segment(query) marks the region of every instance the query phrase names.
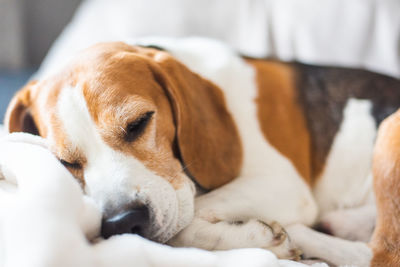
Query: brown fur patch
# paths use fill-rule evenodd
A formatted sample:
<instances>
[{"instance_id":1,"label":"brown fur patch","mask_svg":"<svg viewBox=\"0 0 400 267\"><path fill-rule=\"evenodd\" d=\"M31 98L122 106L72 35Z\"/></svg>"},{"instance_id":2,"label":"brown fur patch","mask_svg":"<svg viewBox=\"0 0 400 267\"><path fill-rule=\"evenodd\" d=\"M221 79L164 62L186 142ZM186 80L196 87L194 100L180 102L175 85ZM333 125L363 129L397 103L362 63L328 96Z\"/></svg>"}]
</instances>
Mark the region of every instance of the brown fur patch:
<instances>
[{"instance_id":1,"label":"brown fur patch","mask_svg":"<svg viewBox=\"0 0 400 267\"><path fill-rule=\"evenodd\" d=\"M34 81L31 81L15 95L8 107L6 114L4 123L7 127L10 132L28 132L37 135L39 130L37 128L35 120L34 111L31 105L32 101L31 92L31 88L38 82Z\"/></svg>"},{"instance_id":2,"label":"brown fur patch","mask_svg":"<svg viewBox=\"0 0 400 267\"><path fill-rule=\"evenodd\" d=\"M370 245L373 251L373 258L371 262L371 267L380 266L400 266L400 111L389 117L381 124L378 135L374 152L373 165L374 185L374 189L376 197L377 211L377 223Z\"/></svg>"},{"instance_id":3,"label":"brown fur patch","mask_svg":"<svg viewBox=\"0 0 400 267\"><path fill-rule=\"evenodd\" d=\"M177 142L180 154L186 170L204 189L213 189L228 183L240 174L242 163L242 147L238 131L231 115L227 108L223 93L215 84L192 72L185 66L166 53L160 51L154 58L156 64L152 67L156 78L166 91L172 104L177 131Z\"/></svg>"},{"instance_id":4,"label":"brown fur patch","mask_svg":"<svg viewBox=\"0 0 400 267\"><path fill-rule=\"evenodd\" d=\"M262 131L266 139L279 151L285 156L289 158L299 173L308 184L312 184L311 166L310 137L302 108L298 103L295 75L294 71L290 65L278 62L261 60L247 60L247 62L254 66L257 72L258 95L256 100L258 117Z\"/></svg>"},{"instance_id":5,"label":"brown fur patch","mask_svg":"<svg viewBox=\"0 0 400 267\"><path fill-rule=\"evenodd\" d=\"M202 187L209 189L215 188L224 184L235 178L239 174L242 157L241 144L236 127L231 116L227 110L222 91L215 85L192 72L165 52L147 48L133 47L119 43L97 45L91 48L85 55L85 60L81 60L80 72L78 80L85 81L83 92L91 115L98 126L105 141L112 147L128 154L132 154L150 168L163 177L176 177L178 166L174 152L177 143L184 167ZM131 145L124 143L122 136L128 123L148 111L155 112L151 122L146 129L146 133ZM147 145L151 131L155 131L156 144L150 150Z\"/></svg>"},{"instance_id":6,"label":"brown fur patch","mask_svg":"<svg viewBox=\"0 0 400 267\"><path fill-rule=\"evenodd\" d=\"M77 74L79 80L84 82L82 91L90 114L94 121L103 139L110 147L127 155L132 155L140 161L148 168L167 180L177 189L183 184L183 178L180 174L182 170L179 162L173 153L173 147L175 136L175 128L170 104L164 90L154 79L153 73L148 63L148 59L129 46L124 47L119 44L95 47L84 56L88 57L79 68L85 70ZM142 115L150 111L154 113L142 135L132 142L127 142L124 137L129 123L133 122ZM95 62L100 60L99 64L85 64L85 62Z\"/></svg>"},{"instance_id":7,"label":"brown fur patch","mask_svg":"<svg viewBox=\"0 0 400 267\"><path fill-rule=\"evenodd\" d=\"M235 178L240 173L242 156L241 145L236 127L230 114L227 110L222 91L215 85L190 71L167 53L155 49L129 46L123 43L102 43L85 50L60 73L41 82L35 89L35 98L23 107L34 111L35 123L43 137L51 136L52 150L59 158L73 164L78 163L84 168L86 161L82 152L70 142L57 111L57 104L61 90L82 90L90 114L103 140L112 148L139 159L144 165L169 181L177 189L184 183L183 171L190 173L197 182L206 189L212 189L222 185ZM128 125L144 114L153 111L153 116L145 130L139 138L128 143L125 137ZM70 169L77 178L83 179L83 170ZM16 99L24 100L25 93ZM11 115L15 122L19 116ZM19 109L10 108L15 113ZM20 126L21 122L17 121L15 125Z\"/></svg>"}]
</instances>

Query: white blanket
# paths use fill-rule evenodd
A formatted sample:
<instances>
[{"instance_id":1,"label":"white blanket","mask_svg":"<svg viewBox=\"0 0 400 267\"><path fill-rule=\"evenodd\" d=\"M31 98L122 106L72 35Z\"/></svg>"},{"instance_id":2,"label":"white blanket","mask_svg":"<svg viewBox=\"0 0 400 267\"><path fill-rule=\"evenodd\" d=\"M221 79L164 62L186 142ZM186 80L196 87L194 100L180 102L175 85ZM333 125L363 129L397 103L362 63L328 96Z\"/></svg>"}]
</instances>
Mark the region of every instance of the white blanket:
<instances>
[{"instance_id":1,"label":"white blanket","mask_svg":"<svg viewBox=\"0 0 400 267\"><path fill-rule=\"evenodd\" d=\"M266 267L299 267L307 265L285 260L278 260L271 252L261 249L239 249L221 252L211 252L198 249L184 248L174 248L149 241L135 235L125 235L115 236L107 240L98 239L93 242L93 238L98 235L101 219L101 215L91 200L83 194L78 184L70 174L46 148L46 143L42 138L22 133L7 135L2 134L0 125L0 135L4 135L0 140L0 266L13 267L52 267L73 266L98 267L107 266L120 267L131 266L144 267L148 266L195 267L227 266ZM314 266L327 266L324 264L314 264Z\"/></svg>"}]
</instances>

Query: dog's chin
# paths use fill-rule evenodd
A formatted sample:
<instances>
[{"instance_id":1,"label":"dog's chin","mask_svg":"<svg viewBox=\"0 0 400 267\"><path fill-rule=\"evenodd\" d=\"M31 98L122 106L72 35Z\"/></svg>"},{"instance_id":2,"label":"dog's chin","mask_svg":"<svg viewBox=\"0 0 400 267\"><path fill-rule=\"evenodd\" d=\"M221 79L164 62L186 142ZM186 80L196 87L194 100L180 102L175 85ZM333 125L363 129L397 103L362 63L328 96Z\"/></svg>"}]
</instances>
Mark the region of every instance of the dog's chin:
<instances>
[{"instance_id":1,"label":"dog's chin","mask_svg":"<svg viewBox=\"0 0 400 267\"><path fill-rule=\"evenodd\" d=\"M156 232L160 232L158 234L154 235L144 236L146 238L155 242L160 243L167 243L168 241L169 240L179 232L174 229L161 229Z\"/></svg>"},{"instance_id":2,"label":"dog's chin","mask_svg":"<svg viewBox=\"0 0 400 267\"><path fill-rule=\"evenodd\" d=\"M145 237L156 242L163 243L167 242L187 226L190 224L194 216L194 200L195 190L193 186L190 181L176 191L176 201L170 209L162 211L155 209L151 209L151 217L150 219L152 223L148 236Z\"/></svg>"}]
</instances>

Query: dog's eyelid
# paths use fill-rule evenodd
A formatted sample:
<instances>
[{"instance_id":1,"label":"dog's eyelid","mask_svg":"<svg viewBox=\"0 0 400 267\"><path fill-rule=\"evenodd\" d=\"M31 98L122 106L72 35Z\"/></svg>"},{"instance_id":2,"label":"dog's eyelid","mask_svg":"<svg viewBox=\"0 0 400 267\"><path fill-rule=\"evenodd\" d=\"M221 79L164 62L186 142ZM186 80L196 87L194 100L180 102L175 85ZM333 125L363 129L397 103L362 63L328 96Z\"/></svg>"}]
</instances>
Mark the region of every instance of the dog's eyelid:
<instances>
[{"instance_id":1,"label":"dog's eyelid","mask_svg":"<svg viewBox=\"0 0 400 267\"><path fill-rule=\"evenodd\" d=\"M73 163L63 160L64 159L60 159L61 165L62 163L65 167L73 169L81 169L82 167L82 165L78 162L71 162Z\"/></svg>"},{"instance_id":2,"label":"dog's eyelid","mask_svg":"<svg viewBox=\"0 0 400 267\"><path fill-rule=\"evenodd\" d=\"M125 137L126 141L131 142L137 139L144 131L150 120L153 116L155 112L156 111L148 111L140 116L134 121L129 123L126 128L125 133Z\"/></svg>"}]
</instances>

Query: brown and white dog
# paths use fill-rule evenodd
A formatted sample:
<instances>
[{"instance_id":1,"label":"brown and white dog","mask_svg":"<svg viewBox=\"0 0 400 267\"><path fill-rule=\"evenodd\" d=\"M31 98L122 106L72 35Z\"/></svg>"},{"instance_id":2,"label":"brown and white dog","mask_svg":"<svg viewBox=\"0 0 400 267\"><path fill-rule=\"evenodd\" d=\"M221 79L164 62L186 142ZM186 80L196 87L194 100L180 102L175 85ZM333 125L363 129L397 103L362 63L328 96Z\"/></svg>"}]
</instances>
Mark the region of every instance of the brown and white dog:
<instances>
[{"instance_id":1,"label":"brown and white dog","mask_svg":"<svg viewBox=\"0 0 400 267\"><path fill-rule=\"evenodd\" d=\"M343 264L370 265L371 259L376 266L385 261L391 264L400 258L396 254L399 250L397 239L386 225L397 222L398 206L382 203L398 196L398 182L385 182L377 187L379 214L378 226L371 246L367 244L375 225L375 202L372 191L371 161L377 126L400 106L400 82L396 79L361 70L321 67L242 58L224 45L212 40L192 38L184 40L165 40L158 43L163 49L118 43L102 43L86 49L58 73L30 83L17 94L10 104L6 117L6 125L10 132L28 132L46 137L52 151L79 181L86 194L93 198L103 213L102 235L106 237L124 233L137 233L152 240L179 246L193 246L211 250L220 250L244 247L268 248L283 258L296 258L300 247L307 257L317 257L338 265ZM320 233L309 228L318 224L341 239ZM376 155L384 154L400 141L397 137L395 143L383 144ZM380 167L375 167L377 176L391 175Z\"/></svg>"}]
</instances>

